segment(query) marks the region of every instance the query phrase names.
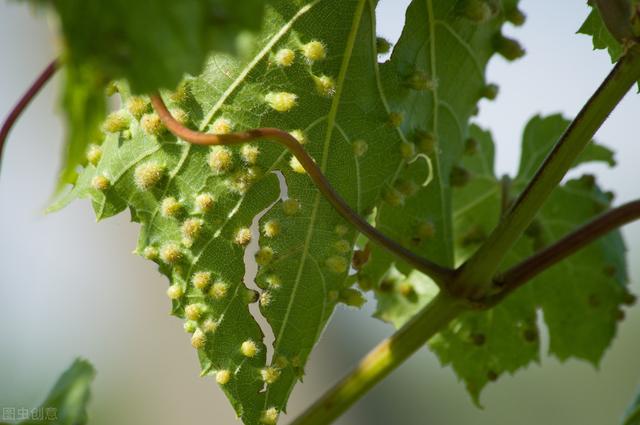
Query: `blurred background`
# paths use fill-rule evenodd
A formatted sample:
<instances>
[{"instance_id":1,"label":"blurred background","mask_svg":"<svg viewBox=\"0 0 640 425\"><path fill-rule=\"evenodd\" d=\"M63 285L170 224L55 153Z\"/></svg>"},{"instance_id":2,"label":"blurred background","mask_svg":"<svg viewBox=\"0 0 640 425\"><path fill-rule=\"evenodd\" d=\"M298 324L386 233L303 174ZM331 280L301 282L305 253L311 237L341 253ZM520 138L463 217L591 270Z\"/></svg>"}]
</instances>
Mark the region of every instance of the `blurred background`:
<instances>
[{"instance_id":1,"label":"blurred background","mask_svg":"<svg viewBox=\"0 0 640 425\"><path fill-rule=\"evenodd\" d=\"M57 107L57 77L38 96L15 127L7 146L0 181L0 406L36 407L60 373L79 355L89 358L97 368L89 421L96 425L140 423L167 424L237 424L231 407L212 379L199 377L198 361L179 320L170 316L165 293L166 282L153 265L132 254L139 228L124 214L96 225L88 202L76 202L62 212L46 216L42 212L52 192L59 167L63 133ZM512 377L506 375L483 392L483 411L476 408L451 369L441 367L434 356L425 349L413 357L337 422L341 424L576 424L616 424L640 383L640 307L630 309L617 337L598 369L576 360L562 364L549 357ZM496 57L489 65L488 80L499 82L501 90L497 102L482 102L478 123L491 128L498 143L498 173L514 172L518 162L521 130L532 114L561 112L572 118L611 68L607 53L592 51L589 37L574 34L588 13L585 1L523 0L520 4L529 17L524 27L505 31L526 46L527 56L514 64ZM307 366L305 381L294 390L285 424L349 370L371 347L394 331L390 326L369 317L374 307L371 301L360 311L338 308ZM0 6L0 116L5 116L20 95L53 57L55 41L44 16L39 16L23 4L1 1ZM618 167L588 166L579 170L596 173L603 187L615 190L618 204L640 195L640 152L637 125L640 96L629 94L596 136L617 152ZM379 33L393 41L400 35L408 0L380 0ZM633 293L640 293L640 222L625 228Z\"/></svg>"}]
</instances>

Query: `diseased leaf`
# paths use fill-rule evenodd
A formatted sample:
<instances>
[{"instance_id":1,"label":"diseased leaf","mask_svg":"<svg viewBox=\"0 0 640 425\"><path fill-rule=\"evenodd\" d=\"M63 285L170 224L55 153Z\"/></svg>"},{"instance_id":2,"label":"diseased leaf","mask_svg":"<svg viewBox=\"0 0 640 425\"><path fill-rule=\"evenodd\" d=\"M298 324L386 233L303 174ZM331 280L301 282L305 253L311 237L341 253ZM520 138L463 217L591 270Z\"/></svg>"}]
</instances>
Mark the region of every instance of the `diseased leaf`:
<instances>
[{"instance_id":1,"label":"diseased leaf","mask_svg":"<svg viewBox=\"0 0 640 425\"><path fill-rule=\"evenodd\" d=\"M506 12L515 10L517 1L513 0L494 2L495 7L482 19L468 12L468 1L430 1L416 0L411 3L407 11L405 27L389 61L380 67L390 108L403 116L400 130L406 140L403 146L404 160L397 165L393 184L388 188L383 202L377 209L376 224L379 230L418 254L444 266L454 266L453 228L451 199L453 185L466 178L466 171L459 166L468 136L468 121L488 87L485 78L485 66L496 51L496 40L502 40L500 33ZM373 247L370 261L360 273L360 280L366 280L377 288L393 266L406 275L411 269L383 250Z\"/></svg>"},{"instance_id":2,"label":"diseased leaf","mask_svg":"<svg viewBox=\"0 0 640 425\"><path fill-rule=\"evenodd\" d=\"M64 425L83 425L87 423L87 405L90 399L90 386L95 375L95 371L92 365L86 360L78 359L62 374L45 400L30 419L20 422L20 425L43 425L47 424Z\"/></svg>"},{"instance_id":3,"label":"diseased leaf","mask_svg":"<svg viewBox=\"0 0 640 425\"><path fill-rule=\"evenodd\" d=\"M78 176L77 169L86 162L85 156L88 144L99 142L102 138L100 130L100 123L104 120L106 108L106 100L103 89L104 81L100 73L90 66L86 65L72 65L64 67L65 79L61 102L66 124L66 135L65 150L63 158L63 165L59 179L58 186L58 192L69 184L73 184Z\"/></svg>"},{"instance_id":4,"label":"diseased leaf","mask_svg":"<svg viewBox=\"0 0 640 425\"><path fill-rule=\"evenodd\" d=\"M157 262L161 272L171 279L168 295L174 300L172 312L183 319L200 359L203 374L215 377L245 424L268 423L281 411L333 309L338 301L351 303L356 293L346 290L354 281L347 273L356 234L340 217L283 148L264 140L238 147L207 147L191 145L175 139L163 129L145 99L130 96L125 88L120 89L125 108L106 118L122 125L113 127L101 146L93 147L95 153L72 191L56 208L76 197L91 197L98 219L107 218L129 207L133 220L143 224L137 252ZM163 94L174 115L190 126L217 133L265 126L282 128L298 136L339 193L360 215L372 210L400 161L400 136L390 123L378 76L373 2L362 0L329 0L305 2L274 0L268 3L262 33L246 37L240 56L212 55L203 74L187 79L181 91ZM257 301L275 336L272 355L265 345L263 332L249 311L249 304ZM260 291L255 293L252 281L244 281L246 254L261 264L255 281ZM276 169L285 176L287 200L281 200ZM260 213L260 235L250 229ZM249 242L260 239L258 250Z\"/></svg>"},{"instance_id":5,"label":"diseased leaf","mask_svg":"<svg viewBox=\"0 0 640 425\"><path fill-rule=\"evenodd\" d=\"M541 274L491 310L467 313L457 319L445 330L432 339L429 344L444 364L450 364L467 387L476 402L483 387L506 372L512 373L533 361L539 361L539 330L536 321L536 310L541 309L549 334L551 354L562 360L575 357L597 364L614 336L617 322L621 316L626 291L624 287L627 281L624 245L619 232L613 232ZM524 187L566 126L567 121L557 115L547 117L534 117L527 125L523 137L522 158L517 178L508 184L508 191L493 173L493 145L490 134L472 126L470 133L476 147L472 153L464 156L462 164L469 172L470 179L467 184L455 190L453 199L456 258L458 263L469 257L497 224L502 210ZM519 262L541 248L553 242L609 207L611 199L598 188L590 175L569 182L555 190L526 234L505 260L504 268ZM595 160L613 163L613 158L606 148L592 143L577 163ZM396 314L392 318L395 325L402 324L430 298L422 297L413 311L404 316ZM399 312L386 306L385 311L378 311L378 315ZM504 203L502 194L509 194Z\"/></svg>"}]
</instances>

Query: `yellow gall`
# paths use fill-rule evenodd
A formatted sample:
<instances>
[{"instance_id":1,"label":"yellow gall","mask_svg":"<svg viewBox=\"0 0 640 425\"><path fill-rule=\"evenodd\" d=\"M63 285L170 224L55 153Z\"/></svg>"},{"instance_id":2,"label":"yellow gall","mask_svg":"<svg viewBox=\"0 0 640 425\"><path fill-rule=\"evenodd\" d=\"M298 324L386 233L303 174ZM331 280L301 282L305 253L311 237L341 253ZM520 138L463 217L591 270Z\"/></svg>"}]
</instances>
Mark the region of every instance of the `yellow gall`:
<instances>
[{"instance_id":1,"label":"yellow gall","mask_svg":"<svg viewBox=\"0 0 640 425\"><path fill-rule=\"evenodd\" d=\"M102 127L105 132L111 133L115 133L123 131L129 128L130 121L128 116L122 111L117 111L108 115L105 120Z\"/></svg>"},{"instance_id":2,"label":"yellow gall","mask_svg":"<svg viewBox=\"0 0 640 425\"><path fill-rule=\"evenodd\" d=\"M404 120L404 115L400 112L391 112L388 117L389 121L389 124L394 127L400 127Z\"/></svg>"},{"instance_id":3,"label":"yellow gall","mask_svg":"<svg viewBox=\"0 0 640 425\"><path fill-rule=\"evenodd\" d=\"M409 159L415 156L416 152L415 146L413 143L407 142L403 142L400 144L400 148L401 156L405 159Z\"/></svg>"},{"instance_id":4,"label":"yellow gall","mask_svg":"<svg viewBox=\"0 0 640 425\"><path fill-rule=\"evenodd\" d=\"M416 230L417 234L420 239L428 239L432 238L435 234L436 229L434 223L430 221L424 221L420 223L419 223Z\"/></svg>"},{"instance_id":5,"label":"yellow gall","mask_svg":"<svg viewBox=\"0 0 640 425\"><path fill-rule=\"evenodd\" d=\"M276 382L280 376L281 372L277 369L273 367L266 367L261 370L261 376L263 381L267 384L272 384Z\"/></svg>"},{"instance_id":6,"label":"yellow gall","mask_svg":"<svg viewBox=\"0 0 640 425\"><path fill-rule=\"evenodd\" d=\"M283 201L283 210L285 215L287 215L291 216L296 214L300 211L301 207L300 203L297 199L293 198L289 198L289 199Z\"/></svg>"},{"instance_id":7,"label":"yellow gall","mask_svg":"<svg viewBox=\"0 0 640 425\"><path fill-rule=\"evenodd\" d=\"M330 77L325 75L321 75L320 77L313 77L316 90L318 94L324 97L331 97L336 93L336 88L334 79Z\"/></svg>"},{"instance_id":8,"label":"yellow gall","mask_svg":"<svg viewBox=\"0 0 640 425\"><path fill-rule=\"evenodd\" d=\"M265 280L269 287L269 288L274 289L278 289L280 288L282 283L280 278L276 275L269 275Z\"/></svg>"},{"instance_id":9,"label":"yellow gall","mask_svg":"<svg viewBox=\"0 0 640 425\"><path fill-rule=\"evenodd\" d=\"M167 197L162 200L160 207L160 211L162 216L166 218L170 218L175 217L180 213L182 206L180 202L173 197Z\"/></svg>"},{"instance_id":10,"label":"yellow gall","mask_svg":"<svg viewBox=\"0 0 640 425\"><path fill-rule=\"evenodd\" d=\"M278 420L279 413L275 407L271 407L271 408L264 410L261 414L260 423L264 424L265 425L276 425Z\"/></svg>"},{"instance_id":11,"label":"yellow gall","mask_svg":"<svg viewBox=\"0 0 640 425\"><path fill-rule=\"evenodd\" d=\"M196 329L191 338L191 344L194 348L199 349L205 348L204 347L206 343L206 336L204 332L200 329Z\"/></svg>"},{"instance_id":12,"label":"yellow gall","mask_svg":"<svg viewBox=\"0 0 640 425\"><path fill-rule=\"evenodd\" d=\"M260 296L259 302L262 307L266 307L270 304L272 299L272 294L268 291L264 291Z\"/></svg>"},{"instance_id":13,"label":"yellow gall","mask_svg":"<svg viewBox=\"0 0 640 425\"><path fill-rule=\"evenodd\" d=\"M402 193L394 188L387 188L383 194L383 198L389 205L394 206L399 206L404 204L405 197Z\"/></svg>"},{"instance_id":14,"label":"yellow gall","mask_svg":"<svg viewBox=\"0 0 640 425\"><path fill-rule=\"evenodd\" d=\"M241 345L240 350L243 356L250 358L254 357L258 352L259 350L257 344L252 340L251 339L244 341Z\"/></svg>"},{"instance_id":15,"label":"yellow gall","mask_svg":"<svg viewBox=\"0 0 640 425\"><path fill-rule=\"evenodd\" d=\"M255 259L257 264L261 266L265 266L269 264L273 260L274 256L274 251L269 247L263 247L259 249L255 255Z\"/></svg>"},{"instance_id":16,"label":"yellow gall","mask_svg":"<svg viewBox=\"0 0 640 425\"><path fill-rule=\"evenodd\" d=\"M340 224L338 226L337 224L334 230L335 232L338 236L344 236L348 233L349 229L346 225Z\"/></svg>"},{"instance_id":17,"label":"yellow gall","mask_svg":"<svg viewBox=\"0 0 640 425\"><path fill-rule=\"evenodd\" d=\"M91 187L96 190L103 191L107 190L110 186L110 182L108 178L103 175L97 175L92 178L91 183Z\"/></svg>"},{"instance_id":18,"label":"yellow gall","mask_svg":"<svg viewBox=\"0 0 640 425\"><path fill-rule=\"evenodd\" d=\"M197 322L189 320L188 320L184 323L183 328L186 333L192 334L196 331L198 326Z\"/></svg>"},{"instance_id":19,"label":"yellow gall","mask_svg":"<svg viewBox=\"0 0 640 425\"><path fill-rule=\"evenodd\" d=\"M342 239L333 244L335 250L339 252L344 254L350 252L351 250L351 243L347 240Z\"/></svg>"},{"instance_id":20,"label":"yellow gall","mask_svg":"<svg viewBox=\"0 0 640 425\"><path fill-rule=\"evenodd\" d=\"M161 247L160 252L160 259L165 263L169 265L176 264L182 257L182 252L180 248L177 244L173 243L167 243Z\"/></svg>"},{"instance_id":21,"label":"yellow gall","mask_svg":"<svg viewBox=\"0 0 640 425\"><path fill-rule=\"evenodd\" d=\"M260 152L258 147L248 144L241 147L240 154L242 159L246 164L253 165L256 163Z\"/></svg>"},{"instance_id":22,"label":"yellow gall","mask_svg":"<svg viewBox=\"0 0 640 425\"><path fill-rule=\"evenodd\" d=\"M338 256L330 256L325 262L325 264L330 271L337 274L341 274L347 271L348 265L348 261L344 257Z\"/></svg>"},{"instance_id":23,"label":"yellow gall","mask_svg":"<svg viewBox=\"0 0 640 425\"><path fill-rule=\"evenodd\" d=\"M213 298L219 300L224 298L228 294L229 286L226 282L218 281L212 285L209 291L209 295Z\"/></svg>"},{"instance_id":24,"label":"yellow gall","mask_svg":"<svg viewBox=\"0 0 640 425\"><path fill-rule=\"evenodd\" d=\"M181 229L182 234L185 239L191 240L195 240L201 233L204 221L198 218L189 218L183 222Z\"/></svg>"},{"instance_id":25,"label":"yellow gall","mask_svg":"<svg viewBox=\"0 0 640 425\"><path fill-rule=\"evenodd\" d=\"M195 288L203 290L207 288L211 281L211 272L205 271L195 272L192 278L192 282Z\"/></svg>"},{"instance_id":26,"label":"yellow gall","mask_svg":"<svg viewBox=\"0 0 640 425\"><path fill-rule=\"evenodd\" d=\"M216 374L216 381L218 384L223 385L227 384L230 380L232 376L231 372L228 370L218 370Z\"/></svg>"},{"instance_id":27,"label":"yellow gall","mask_svg":"<svg viewBox=\"0 0 640 425\"><path fill-rule=\"evenodd\" d=\"M297 105L298 96L295 94L287 92L270 92L265 96L265 100L269 105L273 109L279 112L285 112L289 111Z\"/></svg>"},{"instance_id":28,"label":"yellow gall","mask_svg":"<svg viewBox=\"0 0 640 425\"><path fill-rule=\"evenodd\" d=\"M179 284L173 284L168 288L166 292L168 297L173 300L176 300L180 298L184 295L184 292L182 288Z\"/></svg>"},{"instance_id":29,"label":"yellow gall","mask_svg":"<svg viewBox=\"0 0 640 425\"><path fill-rule=\"evenodd\" d=\"M295 53L292 49L284 48L278 51L275 56L275 62L277 66L282 67L289 67L294 63L295 59Z\"/></svg>"},{"instance_id":30,"label":"yellow gall","mask_svg":"<svg viewBox=\"0 0 640 425\"><path fill-rule=\"evenodd\" d=\"M362 157L368 150L368 146L367 142L361 139L357 139L359 140L354 141L352 146L354 155L357 157Z\"/></svg>"},{"instance_id":31,"label":"yellow gall","mask_svg":"<svg viewBox=\"0 0 640 425\"><path fill-rule=\"evenodd\" d=\"M165 170L164 166L154 161L150 161L145 163L144 163L137 166L134 172L134 181L139 190L148 190L157 184L162 178Z\"/></svg>"},{"instance_id":32,"label":"yellow gall","mask_svg":"<svg viewBox=\"0 0 640 425\"><path fill-rule=\"evenodd\" d=\"M223 117L219 117L213 122L210 127L210 132L214 134L228 134L232 132L233 128L233 123L228 119Z\"/></svg>"},{"instance_id":33,"label":"yellow gall","mask_svg":"<svg viewBox=\"0 0 640 425\"><path fill-rule=\"evenodd\" d=\"M233 166L233 156L231 150L225 147L215 147L211 149L208 160L209 165L212 170L213 171L218 174L222 174L230 170Z\"/></svg>"},{"instance_id":34,"label":"yellow gall","mask_svg":"<svg viewBox=\"0 0 640 425\"><path fill-rule=\"evenodd\" d=\"M196 212L203 213L207 213L213 208L215 200L213 196L209 193L203 193L196 196L195 200L195 204Z\"/></svg>"},{"instance_id":35,"label":"yellow gall","mask_svg":"<svg viewBox=\"0 0 640 425\"><path fill-rule=\"evenodd\" d=\"M170 110L171 115L173 116L175 120L179 122L181 125L186 126L189 124L190 118L187 112L182 109L178 108L174 108Z\"/></svg>"},{"instance_id":36,"label":"yellow gall","mask_svg":"<svg viewBox=\"0 0 640 425\"><path fill-rule=\"evenodd\" d=\"M103 152L101 146L94 144L92 144L88 147L86 155L87 160L91 165L96 166L99 162L102 157Z\"/></svg>"},{"instance_id":37,"label":"yellow gall","mask_svg":"<svg viewBox=\"0 0 640 425\"><path fill-rule=\"evenodd\" d=\"M182 81L177 87L174 91L170 93L169 97L172 102L179 103L183 103L187 101L189 97L189 88L186 82Z\"/></svg>"},{"instance_id":38,"label":"yellow gall","mask_svg":"<svg viewBox=\"0 0 640 425\"><path fill-rule=\"evenodd\" d=\"M218 323L212 319L208 318L210 319L205 320L203 324L202 323L202 328L205 333L213 333L217 330L218 326Z\"/></svg>"},{"instance_id":39,"label":"yellow gall","mask_svg":"<svg viewBox=\"0 0 640 425\"><path fill-rule=\"evenodd\" d=\"M303 145L307 143L308 141L306 134L302 131L302 130L298 129L290 132L291 136L295 138L299 143Z\"/></svg>"},{"instance_id":40,"label":"yellow gall","mask_svg":"<svg viewBox=\"0 0 640 425\"><path fill-rule=\"evenodd\" d=\"M299 161L297 157L293 156L292 156L289 162L289 164L292 170L297 173L301 174L305 174L306 172L305 168L302 165Z\"/></svg>"},{"instance_id":41,"label":"yellow gall","mask_svg":"<svg viewBox=\"0 0 640 425\"><path fill-rule=\"evenodd\" d=\"M187 319L196 321L200 319L204 309L201 305L197 304L190 304L185 307L184 313L185 311L185 316Z\"/></svg>"},{"instance_id":42,"label":"yellow gall","mask_svg":"<svg viewBox=\"0 0 640 425\"><path fill-rule=\"evenodd\" d=\"M280 233L281 229L281 227L279 221L275 220L268 220L263 226L263 234L265 237L272 238L276 236Z\"/></svg>"},{"instance_id":43,"label":"yellow gall","mask_svg":"<svg viewBox=\"0 0 640 425\"><path fill-rule=\"evenodd\" d=\"M304 44L301 49L304 56L310 62L314 62L324 60L326 57L326 46L322 42L317 40L313 40L308 43Z\"/></svg>"},{"instance_id":44,"label":"yellow gall","mask_svg":"<svg viewBox=\"0 0 640 425\"><path fill-rule=\"evenodd\" d=\"M135 119L139 120L145 113L149 111L150 107L149 101L142 97L134 96L129 98L126 103L126 107L129 112Z\"/></svg>"},{"instance_id":45,"label":"yellow gall","mask_svg":"<svg viewBox=\"0 0 640 425\"><path fill-rule=\"evenodd\" d=\"M252 237L250 229L245 227L246 228L242 228L237 231L234 237L234 242L239 245L245 246L246 245L251 241Z\"/></svg>"},{"instance_id":46,"label":"yellow gall","mask_svg":"<svg viewBox=\"0 0 640 425\"><path fill-rule=\"evenodd\" d=\"M280 355L276 357L274 363L278 369L283 369L289 366L289 360L284 356Z\"/></svg>"},{"instance_id":47,"label":"yellow gall","mask_svg":"<svg viewBox=\"0 0 640 425\"><path fill-rule=\"evenodd\" d=\"M152 246L148 246L144 248L143 253L143 257L147 259L152 261L157 259L159 255L159 253L158 249Z\"/></svg>"},{"instance_id":48,"label":"yellow gall","mask_svg":"<svg viewBox=\"0 0 640 425\"><path fill-rule=\"evenodd\" d=\"M149 113L142 116L141 122L141 126L144 131L148 134L154 136L160 136L164 133L166 129L159 116L155 113Z\"/></svg>"}]
</instances>

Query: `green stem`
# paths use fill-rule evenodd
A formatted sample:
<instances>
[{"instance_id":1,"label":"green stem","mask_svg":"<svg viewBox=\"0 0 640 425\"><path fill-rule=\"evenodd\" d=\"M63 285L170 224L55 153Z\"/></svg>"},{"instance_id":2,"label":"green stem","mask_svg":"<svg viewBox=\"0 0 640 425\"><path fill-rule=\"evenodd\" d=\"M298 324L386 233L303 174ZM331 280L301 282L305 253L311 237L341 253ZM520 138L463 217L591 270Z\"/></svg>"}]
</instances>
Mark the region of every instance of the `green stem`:
<instances>
[{"instance_id":1,"label":"green stem","mask_svg":"<svg viewBox=\"0 0 640 425\"><path fill-rule=\"evenodd\" d=\"M560 139L525 189L488 239L462 267L450 290L459 296L471 299L480 299L490 293L493 278L505 256L526 229L550 194L556 187L615 107L640 77L640 46L635 45L621 59Z\"/></svg>"},{"instance_id":2,"label":"green stem","mask_svg":"<svg viewBox=\"0 0 640 425\"><path fill-rule=\"evenodd\" d=\"M452 320L465 310L465 304L442 293L430 303L392 336L384 340L367 355L354 370L302 414L291 423L291 425L319 425L329 424L338 417L363 395L402 363Z\"/></svg>"}]
</instances>

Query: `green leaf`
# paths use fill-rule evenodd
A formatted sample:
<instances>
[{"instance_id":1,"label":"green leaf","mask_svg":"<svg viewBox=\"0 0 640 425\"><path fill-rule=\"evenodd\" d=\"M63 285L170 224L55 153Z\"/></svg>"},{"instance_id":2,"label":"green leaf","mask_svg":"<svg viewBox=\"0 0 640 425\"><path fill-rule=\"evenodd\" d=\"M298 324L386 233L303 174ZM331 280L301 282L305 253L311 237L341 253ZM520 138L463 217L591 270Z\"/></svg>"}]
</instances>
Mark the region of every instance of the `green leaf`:
<instances>
[{"instance_id":1,"label":"green leaf","mask_svg":"<svg viewBox=\"0 0 640 425\"><path fill-rule=\"evenodd\" d=\"M19 423L22 425L43 425L47 424L64 425L83 425L87 423L87 415L86 408L90 398L90 387L95 375L95 371L92 365L86 360L77 359L63 374L58 380L44 402L41 404L40 408L35 409L36 418L32 418Z\"/></svg>"},{"instance_id":2,"label":"green leaf","mask_svg":"<svg viewBox=\"0 0 640 425\"><path fill-rule=\"evenodd\" d=\"M625 413L625 416L623 420L622 425L640 425L640 392L635 398L632 404L630 405Z\"/></svg>"},{"instance_id":3,"label":"green leaf","mask_svg":"<svg viewBox=\"0 0 640 425\"><path fill-rule=\"evenodd\" d=\"M617 322L621 318L627 283L624 245L619 232L613 232L544 272L489 311L467 313L454 321L449 327L431 340L429 344L444 364L450 364L465 384L477 404L482 387L505 373L512 373L534 361L539 361L539 329L536 320L536 310L542 311L550 340L549 353L562 360L574 357L597 364L614 336ZM469 171L470 181L465 185L455 189L453 198L456 259L458 263L469 257L498 223L503 208L517 196L566 127L567 121L557 115L546 117L535 116L527 125L523 136L522 159L516 180L505 182L496 179L493 169L493 144L490 134L474 126L469 130L475 147L463 157L462 165ZM510 253L503 266L507 268L561 237L609 207L611 198L598 188L592 176L586 176L569 181L555 191L523 238ZM405 312L387 307L377 315L390 315L394 324L399 325L407 321L415 311L429 301L431 297L420 297L412 311ZM577 163L596 160L612 163L611 153L604 147L592 143ZM387 299L387 305L394 305Z\"/></svg>"},{"instance_id":4,"label":"green leaf","mask_svg":"<svg viewBox=\"0 0 640 425\"><path fill-rule=\"evenodd\" d=\"M571 122L559 114L543 117L539 115L532 118L526 126L523 135L523 150L521 154L522 158L516 179L521 184L526 184L533 176L546 157L548 153L566 130ZM577 159L573 167L590 162L603 162L613 167L616 163L614 157L614 153L609 149L592 141L587 146Z\"/></svg>"},{"instance_id":5,"label":"green leaf","mask_svg":"<svg viewBox=\"0 0 640 425\"><path fill-rule=\"evenodd\" d=\"M263 0L245 0L241 2L229 0L136 1L114 0L107 2L96 0L50 0L37 2L51 4L59 17L66 48L65 61L77 66L90 66L100 70L106 75L108 80L127 79L136 93L147 93L160 88L173 88L186 73L195 74L201 71L207 55L211 50L228 52L236 49L237 36L245 29L258 30L262 22Z\"/></svg>"},{"instance_id":6,"label":"green leaf","mask_svg":"<svg viewBox=\"0 0 640 425\"><path fill-rule=\"evenodd\" d=\"M100 123L104 120L106 108L106 100L103 90L104 80L99 72L90 66L82 65L72 65L64 67L65 77L61 103L66 123L66 135L65 150L63 158L63 165L58 184L58 193L67 185L74 183L78 176L77 169L86 162L85 156L88 144L99 142L102 138L100 130Z\"/></svg>"},{"instance_id":7,"label":"green leaf","mask_svg":"<svg viewBox=\"0 0 640 425\"><path fill-rule=\"evenodd\" d=\"M188 320L184 323L200 358L203 375L215 376L244 423L270 422L271 415L285 410L292 387L302 376L305 362L338 301L357 302L356 293L346 290L354 281L347 273L356 234L291 161L291 154L266 140L239 147L210 148L183 143L156 126L155 115L134 116L149 106L144 99L129 96L126 90L120 90L125 108L115 113L124 127L106 136L103 145L92 149L101 153L100 160L88 164L72 192L58 207L74 197L90 197L99 220L130 208L133 220L143 224L137 252L157 262L161 272L171 279L172 314ZM382 95L377 65L374 4L366 0L329 0L305 2L274 0L267 4L264 29L254 36L246 36L240 56L212 55L203 74L186 80L183 91L164 95L175 116L202 130L240 130L258 127L277 127L304 136L305 147L337 190L361 215L373 209L400 161L400 135L389 123L389 113ZM248 307L259 298L260 313L266 318L275 337L272 349L265 345L263 332ZM257 254L260 267L254 284L246 274L245 261ZM277 169L284 175L288 200L281 200ZM259 233L251 232L252 244L247 245L252 224L260 214ZM209 193L213 202L210 210L206 197ZM256 284L260 294L252 292Z\"/></svg>"},{"instance_id":8,"label":"green leaf","mask_svg":"<svg viewBox=\"0 0 640 425\"><path fill-rule=\"evenodd\" d=\"M405 27L389 61L382 65L381 69L390 108L404 116L400 129L406 140L404 146L405 160L398 164L384 203L377 207L376 225L378 229L411 250L444 266L454 266L454 250L452 210L452 186L466 173L459 166L469 134L467 124L486 88L485 71L488 62L496 51L496 43L507 12L515 10L517 1L494 2L495 10L491 10L486 20L470 19L469 2L461 1L416 0L411 3L407 11ZM360 273L360 280L366 280L378 288L393 266L406 275L411 269L383 250L373 247L370 261Z\"/></svg>"},{"instance_id":9,"label":"green leaf","mask_svg":"<svg viewBox=\"0 0 640 425\"><path fill-rule=\"evenodd\" d=\"M593 45L594 50L601 50L606 49L610 56L612 62L616 62L621 57L624 52L623 47L609 31L605 25L599 12L596 7L592 7L591 13L590 13L585 21L578 31L578 33L587 35L592 37Z\"/></svg>"}]
</instances>

